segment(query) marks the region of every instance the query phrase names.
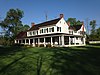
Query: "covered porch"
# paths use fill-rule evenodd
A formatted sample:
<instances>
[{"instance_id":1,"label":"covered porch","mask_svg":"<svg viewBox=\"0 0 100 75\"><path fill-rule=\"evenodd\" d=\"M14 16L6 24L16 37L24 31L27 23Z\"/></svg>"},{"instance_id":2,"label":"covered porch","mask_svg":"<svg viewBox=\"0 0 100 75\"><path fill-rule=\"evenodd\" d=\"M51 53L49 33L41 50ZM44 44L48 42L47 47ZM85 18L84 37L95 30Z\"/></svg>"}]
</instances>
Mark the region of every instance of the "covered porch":
<instances>
[{"instance_id":1,"label":"covered porch","mask_svg":"<svg viewBox=\"0 0 100 75\"><path fill-rule=\"evenodd\" d=\"M27 38L19 39L15 40L15 43L23 44L28 45L32 45L33 47L37 46L35 47L48 47L46 46L54 47L52 46L59 47L63 47L74 46L85 45L85 38L80 36L64 35L54 35L50 36L46 36L36 37Z\"/></svg>"}]
</instances>

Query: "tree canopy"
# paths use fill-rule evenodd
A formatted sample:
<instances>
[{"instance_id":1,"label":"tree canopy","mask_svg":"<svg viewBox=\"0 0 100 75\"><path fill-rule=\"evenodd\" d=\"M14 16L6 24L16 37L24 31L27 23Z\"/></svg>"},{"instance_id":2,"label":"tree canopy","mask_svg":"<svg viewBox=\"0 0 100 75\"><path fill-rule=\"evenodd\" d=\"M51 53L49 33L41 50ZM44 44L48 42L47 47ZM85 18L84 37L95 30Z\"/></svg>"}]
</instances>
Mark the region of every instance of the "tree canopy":
<instances>
[{"instance_id":1,"label":"tree canopy","mask_svg":"<svg viewBox=\"0 0 100 75\"><path fill-rule=\"evenodd\" d=\"M22 10L18 9L10 9L7 13L5 19L1 22L1 26L6 32L6 34L12 36L14 39L18 33L22 31L24 31L30 28L28 25L23 25L21 19L23 18L24 14L24 12Z\"/></svg>"},{"instance_id":2,"label":"tree canopy","mask_svg":"<svg viewBox=\"0 0 100 75\"><path fill-rule=\"evenodd\" d=\"M82 25L82 22L80 20L76 20L76 18L68 18L66 22L70 22L70 24L71 26L76 25Z\"/></svg>"},{"instance_id":3,"label":"tree canopy","mask_svg":"<svg viewBox=\"0 0 100 75\"><path fill-rule=\"evenodd\" d=\"M5 29L6 30L8 35L16 36L21 30L20 30L23 25L22 24L21 18L22 18L24 14L23 11L22 11L18 9L10 9L7 13L5 18L4 21L2 21L1 27Z\"/></svg>"}]
</instances>

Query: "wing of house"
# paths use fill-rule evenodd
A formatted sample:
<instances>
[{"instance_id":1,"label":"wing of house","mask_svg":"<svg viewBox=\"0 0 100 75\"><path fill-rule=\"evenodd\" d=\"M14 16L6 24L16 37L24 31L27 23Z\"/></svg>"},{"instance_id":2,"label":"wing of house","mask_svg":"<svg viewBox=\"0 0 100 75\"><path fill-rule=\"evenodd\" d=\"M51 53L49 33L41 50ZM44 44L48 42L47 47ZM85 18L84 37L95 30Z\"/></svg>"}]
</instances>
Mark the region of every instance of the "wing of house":
<instances>
[{"instance_id":1,"label":"wing of house","mask_svg":"<svg viewBox=\"0 0 100 75\"><path fill-rule=\"evenodd\" d=\"M56 19L52 20L37 24L33 23L32 22L32 26L28 31L22 32L19 33L15 40L15 43L26 44L34 46L42 46L40 45L44 46L48 46L46 45L61 47L74 46L78 46L85 45L85 37L86 39L85 34L86 30L84 26L84 24L80 25L69 26L71 25L65 21L64 18L63 14L60 14L60 17Z\"/></svg>"}]
</instances>

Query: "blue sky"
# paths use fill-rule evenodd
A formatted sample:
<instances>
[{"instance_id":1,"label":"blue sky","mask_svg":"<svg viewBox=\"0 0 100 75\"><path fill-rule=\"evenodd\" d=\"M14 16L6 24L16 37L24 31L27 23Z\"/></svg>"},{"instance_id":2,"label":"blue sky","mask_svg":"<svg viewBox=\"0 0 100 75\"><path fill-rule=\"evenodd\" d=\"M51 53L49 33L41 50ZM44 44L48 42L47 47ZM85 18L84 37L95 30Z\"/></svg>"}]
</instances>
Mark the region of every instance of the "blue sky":
<instances>
[{"instance_id":1,"label":"blue sky","mask_svg":"<svg viewBox=\"0 0 100 75\"><path fill-rule=\"evenodd\" d=\"M31 26L31 22L39 23L42 22L46 21L45 14L46 12L48 16L48 20L55 19L53 18L57 18L60 16L58 15L62 13L64 14L64 18L67 20L69 17L73 17L82 21L85 21L87 17L88 18L90 19L88 20L93 20L93 19L97 20L97 24L100 25L100 0L0 0L0 17L1 17L0 19L3 20L5 18L6 14L6 13L9 9L14 8L14 9L18 8L24 11L24 17L22 19L23 24L27 24Z\"/></svg>"}]
</instances>

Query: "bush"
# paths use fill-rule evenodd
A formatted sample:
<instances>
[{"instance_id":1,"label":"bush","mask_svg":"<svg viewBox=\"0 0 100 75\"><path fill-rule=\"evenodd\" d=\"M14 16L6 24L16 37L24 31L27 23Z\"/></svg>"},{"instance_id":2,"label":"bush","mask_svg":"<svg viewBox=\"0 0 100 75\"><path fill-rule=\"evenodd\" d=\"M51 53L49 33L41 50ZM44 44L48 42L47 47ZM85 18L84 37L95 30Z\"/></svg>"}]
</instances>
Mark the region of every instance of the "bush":
<instances>
[{"instance_id":1,"label":"bush","mask_svg":"<svg viewBox=\"0 0 100 75\"><path fill-rule=\"evenodd\" d=\"M51 44L47 44L46 47L51 47Z\"/></svg>"},{"instance_id":2,"label":"bush","mask_svg":"<svg viewBox=\"0 0 100 75\"><path fill-rule=\"evenodd\" d=\"M35 47L38 47L38 44L35 44Z\"/></svg>"},{"instance_id":3,"label":"bush","mask_svg":"<svg viewBox=\"0 0 100 75\"><path fill-rule=\"evenodd\" d=\"M44 44L40 44L39 47L44 47Z\"/></svg>"}]
</instances>

